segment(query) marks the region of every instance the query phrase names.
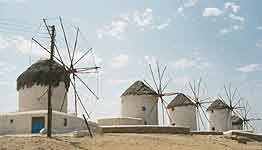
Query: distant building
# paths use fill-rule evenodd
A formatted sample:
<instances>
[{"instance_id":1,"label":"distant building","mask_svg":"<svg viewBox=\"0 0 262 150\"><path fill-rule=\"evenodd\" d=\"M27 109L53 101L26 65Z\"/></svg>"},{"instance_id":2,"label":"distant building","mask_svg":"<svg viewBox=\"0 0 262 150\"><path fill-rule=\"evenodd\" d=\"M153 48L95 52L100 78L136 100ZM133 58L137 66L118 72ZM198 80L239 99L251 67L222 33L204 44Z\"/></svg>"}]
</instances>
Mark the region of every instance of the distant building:
<instances>
[{"instance_id":1,"label":"distant building","mask_svg":"<svg viewBox=\"0 0 262 150\"><path fill-rule=\"evenodd\" d=\"M121 117L141 118L144 122L144 124L149 125L158 125L158 100L157 93L147 86L141 81L137 81L131 85L121 96Z\"/></svg>"},{"instance_id":2,"label":"distant building","mask_svg":"<svg viewBox=\"0 0 262 150\"><path fill-rule=\"evenodd\" d=\"M229 106L221 100L219 99L217 99L209 106L207 110L209 118L209 130L214 131L227 131L232 129L232 111L231 111Z\"/></svg>"},{"instance_id":3,"label":"distant building","mask_svg":"<svg viewBox=\"0 0 262 150\"><path fill-rule=\"evenodd\" d=\"M243 130L243 119L236 115L233 115L232 118L232 130Z\"/></svg>"},{"instance_id":4,"label":"distant building","mask_svg":"<svg viewBox=\"0 0 262 150\"><path fill-rule=\"evenodd\" d=\"M69 75L66 71L64 67L54 61L46 60L40 60L33 64L24 72L17 78L17 88L19 100L18 101L19 105L18 112L8 113L0 113L0 134L18 134L39 133L40 130L47 127L47 99L48 95L47 93L49 82L50 80L52 83L52 110L53 108L52 122L53 132L61 133L71 131L82 129L86 127L83 119L73 115L67 114L67 94L69 86L70 80ZM52 72L49 71L49 65L52 64Z\"/></svg>"},{"instance_id":5,"label":"distant building","mask_svg":"<svg viewBox=\"0 0 262 150\"><path fill-rule=\"evenodd\" d=\"M197 130L196 113L196 105L185 95L181 93L182 94L179 94L169 103L167 107L170 118L170 124L175 126L186 127L190 128L190 130Z\"/></svg>"}]
</instances>

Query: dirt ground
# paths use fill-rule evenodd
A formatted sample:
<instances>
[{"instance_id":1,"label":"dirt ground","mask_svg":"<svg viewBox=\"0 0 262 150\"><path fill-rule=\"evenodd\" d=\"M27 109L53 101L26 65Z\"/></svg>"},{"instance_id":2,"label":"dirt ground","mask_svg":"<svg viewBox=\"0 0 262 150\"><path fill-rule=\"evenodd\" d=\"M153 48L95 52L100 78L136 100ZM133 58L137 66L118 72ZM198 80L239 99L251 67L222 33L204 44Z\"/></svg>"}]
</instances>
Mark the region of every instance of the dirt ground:
<instances>
[{"instance_id":1,"label":"dirt ground","mask_svg":"<svg viewBox=\"0 0 262 150\"><path fill-rule=\"evenodd\" d=\"M262 143L251 141L246 144L239 143L236 141L222 136L194 135L178 135L156 134L103 134L105 135L97 136L91 140L89 137L75 138L67 136L56 136L50 139L45 137L37 136L20 137L8 136L4 136L0 137L0 150L46 150L44 149L53 150L67 150L71 149L76 150L262 150Z\"/></svg>"}]
</instances>

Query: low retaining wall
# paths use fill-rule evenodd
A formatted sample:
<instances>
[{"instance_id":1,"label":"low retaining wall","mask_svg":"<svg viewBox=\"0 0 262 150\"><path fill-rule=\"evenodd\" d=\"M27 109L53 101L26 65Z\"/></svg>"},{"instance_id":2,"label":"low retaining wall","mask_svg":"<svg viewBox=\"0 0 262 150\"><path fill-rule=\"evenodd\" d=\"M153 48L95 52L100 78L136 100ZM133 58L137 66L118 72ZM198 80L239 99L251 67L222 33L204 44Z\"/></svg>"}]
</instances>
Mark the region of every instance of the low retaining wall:
<instances>
[{"instance_id":1,"label":"low retaining wall","mask_svg":"<svg viewBox=\"0 0 262 150\"><path fill-rule=\"evenodd\" d=\"M140 118L136 118L124 117L120 117L118 118L105 118L99 119L97 120L99 125L102 126L111 126L116 125L114 126L119 125L144 125L144 120Z\"/></svg>"},{"instance_id":2,"label":"low retaining wall","mask_svg":"<svg viewBox=\"0 0 262 150\"><path fill-rule=\"evenodd\" d=\"M163 126L156 126L146 125L143 125L139 126L102 126L103 132L104 133L157 133L174 134L188 134L190 133L190 129L188 128L181 127Z\"/></svg>"},{"instance_id":3,"label":"low retaining wall","mask_svg":"<svg viewBox=\"0 0 262 150\"><path fill-rule=\"evenodd\" d=\"M240 136L255 140L261 142L262 142L262 135L252 133L244 132L240 132L232 131L232 135Z\"/></svg>"},{"instance_id":4,"label":"low retaining wall","mask_svg":"<svg viewBox=\"0 0 262 150\"><path fill-rule=\"evenodd\" d=\"M190 134L195 135L223 135L223 132L219 132L209 131L191 131Z\"/></svg>"}]
</instances>

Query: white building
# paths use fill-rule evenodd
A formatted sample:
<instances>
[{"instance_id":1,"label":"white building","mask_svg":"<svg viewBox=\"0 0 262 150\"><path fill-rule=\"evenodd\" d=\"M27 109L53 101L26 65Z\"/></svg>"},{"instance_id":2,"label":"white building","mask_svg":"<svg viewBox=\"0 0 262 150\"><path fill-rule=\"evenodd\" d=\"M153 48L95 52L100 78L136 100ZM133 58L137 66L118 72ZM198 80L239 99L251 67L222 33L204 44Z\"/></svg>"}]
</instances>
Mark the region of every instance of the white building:
<instances>
[{"instance_id":1,"label":"white building","mask_svg":"<svg viewBox=\"0 0 262 150\"><path fill-rule=\"evenodd\" d=\"M195 130L197 129L196 114L196 107L194 103L185 95L181 93L182 94L179 94L169 103L167 107L170 118L170 124L175 126L182 127L186 127L191 129L189 130Z\"/></svg>"},{"instance_id":2,"label":"white building","mask_svg":"<svg viewBox=\"0 0 262 150\"><path fill-rule=\"evenodd\" d=\"M232 118L232 130L243 130L243 119L236 115L233 115Z\"/></svg>"},{"instance_id":3,"label":"white building","mask_svg":"<svg viewBox=\"0 0 262 150\"><path fill-rule=\"evenodd\" d=\"M145 125L158 125L158 100L157 93L147 86L141 81L137 81L131 85L121 96L121 117L139 118L143 119Z\"/></svg>"},{"instance_id":4,"label":"white building","mask_svg":"<svg viewBox=\"0 0 262 150\"><path fill-rule=\"evenodd\" d=\"M221 100L219 99L217 99L209 106L207 110L209 119L209 130L214 131L220 131L222 132L227 131L232 129L232 111L231 111L229 106Z\"/></svg>"},{"instance_id":5,"label":"white building","mask_svg":"<svg viewBox=\"0 0 262 150\"><path fill-rule=\"evenodd\" d=\"M18 112L10 113L0 113L0 134L18 134L39 133L40 130L47 127L47 101L48 89L49 81L52 81L52 98L51 96L53 113L52 114L52 123L53 131L58 133L72 131L76 130L85 129L86 127L85 123L83 119L73 115L67 114L67 92L70 84L70 80L69 75L66 71L64 67L54 61L46 60L40 60L31 66L17 78L17 88L19 100ZM52 72L49 71L49 64L52 63Z\"/></svg>"}]
</instances>

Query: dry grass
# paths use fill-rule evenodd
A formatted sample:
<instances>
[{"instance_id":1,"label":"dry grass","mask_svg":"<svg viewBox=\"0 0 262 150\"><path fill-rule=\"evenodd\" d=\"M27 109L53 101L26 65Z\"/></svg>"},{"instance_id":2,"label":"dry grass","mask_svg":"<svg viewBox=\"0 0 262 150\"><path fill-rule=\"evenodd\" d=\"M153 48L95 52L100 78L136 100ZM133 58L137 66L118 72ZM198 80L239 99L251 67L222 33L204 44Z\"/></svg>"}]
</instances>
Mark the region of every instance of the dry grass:
<instances>
[{"instance_id":1,"label":"dry grass","mask_svg":"<svg viewBox=\"0 0 262 150\"><path fill-rule=\"evenodd\" d=\"M180 150L262 150L262 143L254 142L247 142L247 144L238 143L236 140L229 139L222 136L194 135L178 135L156 134L106 134L102 136L98 136L93 139L88 138L90 137L79 138L75 138L67 136L58 136L51 139L44 137L37 136L35 137L11 137L13 136L0 137L0 150L42 150L46 149L51 150L65 150L69 149L78 150L76 149L83 150L175 150L173 149Z\"/></svg>"}]
</instances>

